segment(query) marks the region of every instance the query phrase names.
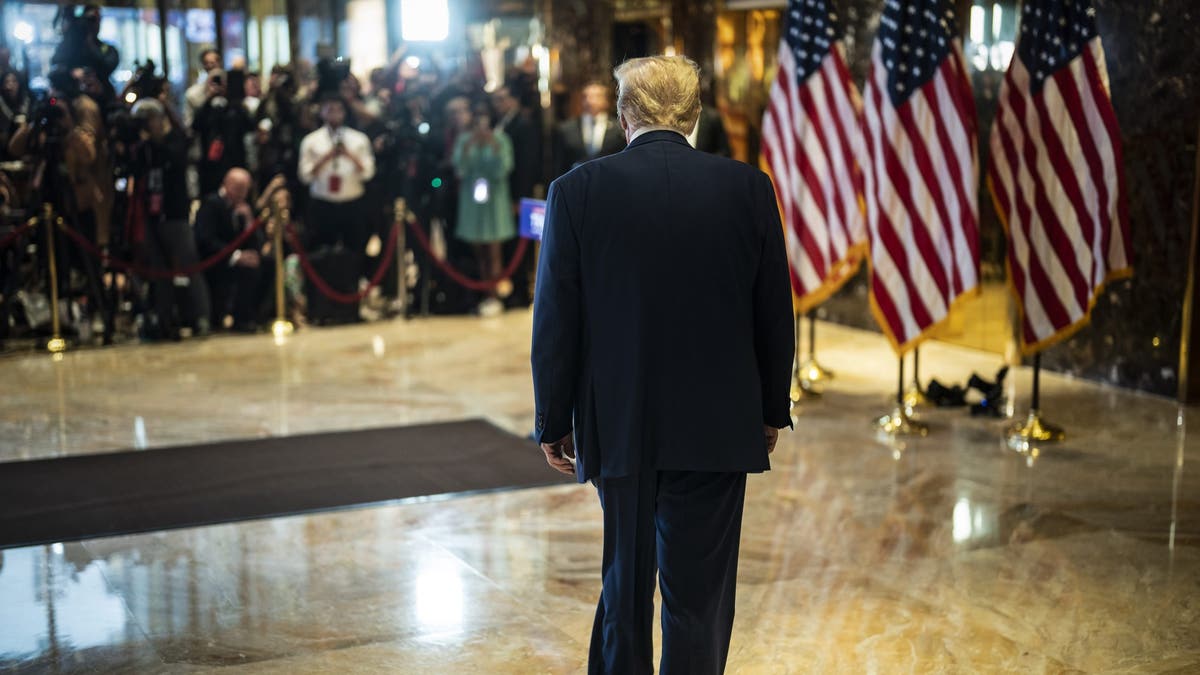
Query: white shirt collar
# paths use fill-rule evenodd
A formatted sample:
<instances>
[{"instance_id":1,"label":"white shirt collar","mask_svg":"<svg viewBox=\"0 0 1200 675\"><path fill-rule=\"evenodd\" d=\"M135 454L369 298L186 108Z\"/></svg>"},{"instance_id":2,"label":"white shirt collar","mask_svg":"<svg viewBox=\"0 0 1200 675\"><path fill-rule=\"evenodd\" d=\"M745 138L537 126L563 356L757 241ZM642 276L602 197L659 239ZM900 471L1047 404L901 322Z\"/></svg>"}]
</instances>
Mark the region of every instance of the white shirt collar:
<instances>
[{"instance_id":1,"label":"white shirt collar","mask_svg":"<svg viewBox=\"0 0 1200 675\"><path fill-rule=\"evenodd\" d=\"M671 127L663 126L648 125L637 129L633 134L629 142L631 143L639 137L644 134L655 131L670 131L683 136L685 136L677 130Z\"/></svg>"}]
</instances>

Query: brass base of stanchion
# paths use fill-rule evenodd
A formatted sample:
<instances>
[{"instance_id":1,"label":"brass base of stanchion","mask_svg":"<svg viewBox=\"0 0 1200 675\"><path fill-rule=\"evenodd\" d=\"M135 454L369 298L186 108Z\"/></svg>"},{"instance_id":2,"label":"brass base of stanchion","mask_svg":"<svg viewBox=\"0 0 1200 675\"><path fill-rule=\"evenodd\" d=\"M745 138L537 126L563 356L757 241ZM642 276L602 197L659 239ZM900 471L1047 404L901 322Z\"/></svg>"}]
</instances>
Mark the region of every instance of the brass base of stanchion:
<instances>
[{"instance_id":1,"label":"brass base of stanchion","mask_svg":"<svg viewBox=\"0 0 1200 675\"><path fill-rule=\"evenodd\" d=\"M918 385L914 383L904 394L903 399L905 409L911 410L922 407L927 407L930 401L921 390Z\"/></svg>"},{"instance_id":2,"label":"brass base of stanchion","mask_svg":"<svg viewBox=\"0 0 1200 675\"><path fill-rule=\"evenodd\" d=\"M53 354L60 354L66 351L67 347L66 341L61 337L54 337L49 340L46 346L47 351Z\"/></svg>"},{"instance_id":3,"label":"brass base of stanchion","mask_svg":"<svg viewBox=\"0 0 1200 675\"><path fill-rule=\"evenodd\" d=\"M806 382L810 387L819 385L827 382L835 377L833 373L822 366L814 359L811 358L799 366L799 377L802 382Z\"/></svg>"},{"instance_id":4,"label":"brass base of stanchion","mask_svg":"<svg viewBox=\"0 0 1200 675\"><path fill-rule=\"evenodd\" d=\"M924 437L928 435L930 429L927 425L912 418L906 408L898 405L891 413L877 419L874 424L878 432L891 436L915 436Z\"/></svg>"},{"instance_id":5,"label":"brass base of stanchion","mask_svg":"<svg viewBox=\"0 0 1200 675\"><path fill-rule=\"evenodd\" d=\"M284 320L277 320L272 323L271 330L277 344L282 342L286 337L294 332L294 327L291 322Z\"/></svg>"},{"instance_id":6,"label":"brass base of stanchion","mask_svg":"<svg viewBox=\"0 0 1200 675\"><path fill-rule=\"evenodd\" d=\"M1036 444L1047 443L1056 443L1065 440L1066 434L1062 428L1046 422L1042 419L1039 411L1031 410L1025 422L1011 427L1006 431L1006 439L1008 446L1012 449L1022 453L1029 452Z\"/></svg>"},{"instance_id":7,"label":"brass base of stanchion","mask_svg":"<svg viewBox=\"0 0 1200 675\"><path fill-rule=\"evenodd\" d=\"M790 398L793 405L805 399L809 399L820 398L821 392L814 388L811 383L800 377L800 369L794 369L792 375L790 390Z\"/></svg>"}]
</instances>

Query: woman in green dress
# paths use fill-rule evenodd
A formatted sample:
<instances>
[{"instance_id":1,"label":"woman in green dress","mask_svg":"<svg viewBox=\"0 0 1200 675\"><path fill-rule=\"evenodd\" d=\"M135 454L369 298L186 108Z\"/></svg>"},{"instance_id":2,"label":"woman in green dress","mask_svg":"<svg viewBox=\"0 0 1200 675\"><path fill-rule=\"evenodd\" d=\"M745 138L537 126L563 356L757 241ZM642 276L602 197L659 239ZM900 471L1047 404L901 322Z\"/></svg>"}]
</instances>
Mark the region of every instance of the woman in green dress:
<instances>
[{"instance_id":1,"label":"woman in green dress","mask_svg":"<svg viewBox=\"0 0 1200 675\"><path fill-rule=\"evenodd\" d=\"M503 132L492 130L489 107L486 103L475 106L471 131L459 135L452 158L459 181L457 237L473 245L482 277L488 280L497 280L503 272L502 264L501 243L516 235L508 183L508 178L513 166L513 154L510 140ZM494 289L480 306L480 314L493 315L503 310Z\"/></svg>"}]
</instances>

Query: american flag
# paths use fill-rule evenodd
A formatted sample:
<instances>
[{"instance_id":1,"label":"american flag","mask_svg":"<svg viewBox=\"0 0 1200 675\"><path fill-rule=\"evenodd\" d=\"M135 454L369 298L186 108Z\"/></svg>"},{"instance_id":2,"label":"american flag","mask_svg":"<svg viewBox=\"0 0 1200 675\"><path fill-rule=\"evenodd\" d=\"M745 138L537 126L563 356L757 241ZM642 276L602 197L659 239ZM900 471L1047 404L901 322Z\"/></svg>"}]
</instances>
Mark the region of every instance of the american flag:
<instances>
[{"instance_id":1,"label":"american flag","mask_svg":"<svg viewBox=\"0 0 1200 675\"><path fill-rule=\"evenodd\" d=\"M800 312L823 301L854 274L865 249L865 224L862 208L862 163L865 158L862 134L861 99L851 79L841 45L837 17L825 0L790 0L778 56L779 67L763 122L763 159L774 178L785 228L792 283Z\"/></svg>"},{"instance_id":2,"label":"american flag","mask_svg":"<svg viewBox=\"0 0 1200 675\"><path fill-rule=\"evenodd\" d=\"M977 162L977 126L974 104L952 12L948 0L887 0L873 47L871 73L865 88L866 135L870 161L865 173L867 214L871 251L871 308L898 353L904 354L947 318L956 301L978 287Z\"/></svg>"},{"instance_id":3,"label":"american flag","mask_svg":"<svg viewBox=\"0 0 1200 675\"><path fill-rule=\"evenodd\" d=\"M998 110L990 141L989 185L1008 235L1008 268L1021 316L1021 343L1023 352L1031 354L1064 339L1086 324L1101 287L1110 279L1130 274L1129 243L1119 130L1110 98L1104 55L1097 33L1093 7L1088 0L1025 0L1016 53L1001 88Z\"/></svg>"}]
</instances>

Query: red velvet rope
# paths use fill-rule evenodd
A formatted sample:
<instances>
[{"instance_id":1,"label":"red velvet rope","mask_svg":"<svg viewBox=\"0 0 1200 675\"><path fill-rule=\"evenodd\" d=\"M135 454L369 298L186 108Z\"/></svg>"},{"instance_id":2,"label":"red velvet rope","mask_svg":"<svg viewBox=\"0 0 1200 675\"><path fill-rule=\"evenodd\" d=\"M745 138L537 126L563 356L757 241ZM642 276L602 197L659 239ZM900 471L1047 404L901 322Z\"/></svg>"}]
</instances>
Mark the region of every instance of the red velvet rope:
<instances>
[{"instance_id":1,"label":"red velvet rope","mask_svg":"<svg viewBox=\"0 0 1200 675\"><path fill-rule=\"evenodd\" d=\"M500 275L495 279L484 281L473 279L466 276L454 268L450 264L434 255L427 235L416 220L412 219L407 223L421 246L440 269L455 282L470 290L484 292L493 291L503 280L512 276L521 262L528 247L529 240L524 238L520 240L512 260Z\"/></svg>"},{"instance_id":2,"label":"red velvet rope","mask_svg":"<svg viewBox=\"0 0 1200 675\"><path fill-rule=\"evenodd\" d=\"M289 226L286 232L290 242L297 253L302 267L306 276L320 293L332 301L344 304L356 304L368 295L371 289L379 285L387 272L395 253L398 223L394 223L389 233L386 246L378 268L366 287L355 293L342 293L333 288L319 274L311 262L306 251L302 248L294 228Z\"/></svg>"},{"instance_id":3,"label":"red velvet rope","mask_svg":"<svg viewBox=\"0 0 1200 675\"><path fill-rule=\"evenodd\" d=\"M37 220L32 220L25 223L19 227L0 241L0 250L4 249L16 242L23 234L33 229L36 224Z\"/></svg>"},{"instance_id":4,"label":"red velvet rope","mask_svg":"<svg viewBox=\"0 0 1200 675\"><path fill-rule=\"evenodd\" d=\"M60 226L65 233L86 251L112 267L124 271L131 272L139 276L152 279L168 279L180 276L191 276L226 260L248 240L250 236L264 224L265 220L260 218L255 221L226 246L208 258L199 262L182 268L165 270L145 267L137 264L114 258L96 246L83 235L64 224Z\"/></svg>"}]
</instances>

